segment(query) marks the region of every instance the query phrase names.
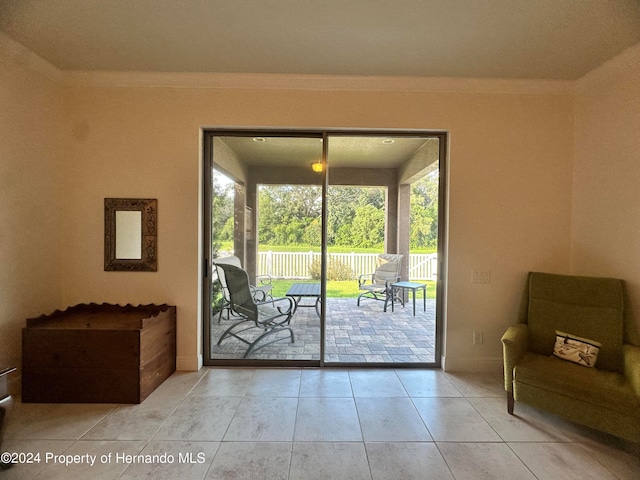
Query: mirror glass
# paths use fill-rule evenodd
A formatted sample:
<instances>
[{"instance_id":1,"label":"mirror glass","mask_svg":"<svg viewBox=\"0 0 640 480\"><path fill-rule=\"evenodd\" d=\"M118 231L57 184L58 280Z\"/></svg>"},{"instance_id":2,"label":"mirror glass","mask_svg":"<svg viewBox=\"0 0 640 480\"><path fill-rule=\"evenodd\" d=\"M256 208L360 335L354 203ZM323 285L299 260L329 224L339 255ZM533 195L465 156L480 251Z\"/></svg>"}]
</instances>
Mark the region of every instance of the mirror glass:
<instances>
[{"instance_id":1,"label":"mirror glass","mask_svg":"<svg viewBox=\"0 0 640 480\"><path fill-rule=\"evenodd\" d=\"M116 259L141 259L142 251L142 211L115 211L116 233Z\"/></svg>"}]
</instances>

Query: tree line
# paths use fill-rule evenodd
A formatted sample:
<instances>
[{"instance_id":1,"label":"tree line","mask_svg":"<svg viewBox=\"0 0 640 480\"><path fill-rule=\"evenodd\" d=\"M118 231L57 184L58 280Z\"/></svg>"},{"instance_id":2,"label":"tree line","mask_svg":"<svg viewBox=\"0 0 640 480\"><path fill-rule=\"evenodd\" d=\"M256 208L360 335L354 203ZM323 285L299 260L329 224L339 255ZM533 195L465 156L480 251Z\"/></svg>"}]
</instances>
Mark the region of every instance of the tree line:
<instances>
[{"instance_id":1,"label":"tree line","mask_svg":"<svg viewBox=\"0 0 640 480\"><path fill-rule=\"evenodd\" d=\"M296 185L264 185L259 187L258 198L259 211L258 218L259 241L263 244L282 246L321 246L321 213L322 209L321 190L320 186ZM329 246L339 246L347 248L383 248L385 223L385 189L378 187L353 187L331 186L327 194L328 216L327 238ZM436 248L438 220L438 173L437 169L411 185L410 248L415 249ZM213 243L228 242L233 240L234 223L233 212L233 184L214 183L213 194Z\"/></svg>"}]
</instances>

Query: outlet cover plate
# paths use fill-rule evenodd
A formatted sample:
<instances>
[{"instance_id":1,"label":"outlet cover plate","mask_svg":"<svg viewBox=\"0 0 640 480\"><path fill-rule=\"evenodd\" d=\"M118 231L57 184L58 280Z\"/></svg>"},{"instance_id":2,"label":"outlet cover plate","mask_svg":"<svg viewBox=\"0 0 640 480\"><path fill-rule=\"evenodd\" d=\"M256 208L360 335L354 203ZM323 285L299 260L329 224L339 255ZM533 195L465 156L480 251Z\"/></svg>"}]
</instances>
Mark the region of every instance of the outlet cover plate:
<instances>
[{"instance_id":1,"label":"outlet cover plate","mask_svg":"<svg viewBox=\"0 0 640 480\"><path fill-rule=\"evenodd\" d=\"M477 284L487 284L491 283L491 270L472 270L472 283Z\"/></svg>"}]
</instances>

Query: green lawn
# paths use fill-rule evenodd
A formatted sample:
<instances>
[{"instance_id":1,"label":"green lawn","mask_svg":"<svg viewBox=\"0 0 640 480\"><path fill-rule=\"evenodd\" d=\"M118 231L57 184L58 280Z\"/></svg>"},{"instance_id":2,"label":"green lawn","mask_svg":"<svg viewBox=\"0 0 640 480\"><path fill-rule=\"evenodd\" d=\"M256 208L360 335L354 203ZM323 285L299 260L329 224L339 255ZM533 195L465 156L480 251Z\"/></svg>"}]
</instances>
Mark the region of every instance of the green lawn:
<instances>
[{"instance_id":1,"label":"green lawn","mask_svg":"<svg viewBox=\"0 0 640 480\"><path fill-rule=\"evenodd\" d=\"M356 298L359 293L357 280L351 280L347 281L327 281L327 296L330 298ZM285 296L290 287L295 283L319 283L313 280L273 279L273 297L281 297ZM427 286L427 298L431 299L435 299L435 281L423 281Z\"/></svg>"},{"instance_id":2,"label":"green lawn","mask_svg":"<svg viewBox=\"0 0 640 480\"><path fill-rule=\"evenodd\" d=\"M327 291L328 297L341 298L356 298L360 292L358 288L358 283L356 279L345 281L329 281L327 284ZM278 279L273 279L273 297L280 297L285 296L290 287L295 283L318 283L318 281L310 280ZM283 246L259 245L259 251L290 252L307 252L312 251L317 252L321 251L319 247L301 246ZM380 253L380 249L354 248L335 246L329 248L329 253ZM435 281L417 280L427 284L427 298L431 299L435 299ZM425 249L421 250L412 250L411 253L420 254L436 253L434 249ZM229 242L222 243L221 250L231 250L233 245Z\"/></svg>"}]
</instances>

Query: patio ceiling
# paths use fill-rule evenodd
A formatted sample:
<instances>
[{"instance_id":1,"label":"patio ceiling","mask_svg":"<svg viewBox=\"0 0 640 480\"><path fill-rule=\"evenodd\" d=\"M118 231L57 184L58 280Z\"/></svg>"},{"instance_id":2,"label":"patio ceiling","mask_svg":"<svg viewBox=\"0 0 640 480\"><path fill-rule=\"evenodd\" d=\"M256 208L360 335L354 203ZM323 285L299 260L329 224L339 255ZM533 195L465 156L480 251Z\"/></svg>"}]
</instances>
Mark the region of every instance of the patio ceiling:
<instances>
[{"instance_id":1,"label":"patio ceiling","mask_svg":"<svg viewBox=\"0 0 640 480\"><path fill-rule=\"evenodd\" d=\"M337 136L329 138L328 159L330 167L347 168L397 168L407 161L430 140L424 137L374 136ZM283 167L306 165L320 159L322 155L322 144L320 138L260 137L229 137L221 137L224 142L239 158L245 164L251 167L260 166Z\"/></svg>"}]
</instances>

